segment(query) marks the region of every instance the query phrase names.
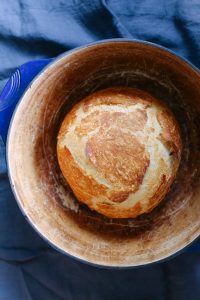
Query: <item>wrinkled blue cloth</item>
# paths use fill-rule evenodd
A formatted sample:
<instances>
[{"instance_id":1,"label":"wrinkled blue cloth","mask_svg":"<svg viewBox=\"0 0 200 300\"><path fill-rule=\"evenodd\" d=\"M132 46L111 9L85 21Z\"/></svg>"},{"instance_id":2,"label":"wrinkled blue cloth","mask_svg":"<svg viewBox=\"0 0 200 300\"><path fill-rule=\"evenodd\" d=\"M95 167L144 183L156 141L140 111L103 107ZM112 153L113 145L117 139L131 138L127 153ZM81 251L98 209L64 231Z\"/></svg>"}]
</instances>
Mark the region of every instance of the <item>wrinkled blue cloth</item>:
<instances>
[{"instance_id":1,"label":"wrinkled blue cloth","mask_svg":"<svg viewBox=\"0 0 200 300\"><path fill-rule=\"evenodd\" d=\"M196 0L164 0L57 0L14 0L0 0L0 91L4 85L7 79L18 66L30 60L42 58L54 57L63 52L78 46L101 39L114 38L134 38L154 42L166 47L188 59L196 66L200 68L200 2ZM0 138L0 300L70 300L89 299L93 300L132 299L177 300L200 299L200 255L197 244L192 247L193 252L185 253L166 262L138 269L126 270L103 270L80 263L59 253L42 240L26 221L19 209L10 188L5 160L5 148Z\"/></svg>"}]
</instances>

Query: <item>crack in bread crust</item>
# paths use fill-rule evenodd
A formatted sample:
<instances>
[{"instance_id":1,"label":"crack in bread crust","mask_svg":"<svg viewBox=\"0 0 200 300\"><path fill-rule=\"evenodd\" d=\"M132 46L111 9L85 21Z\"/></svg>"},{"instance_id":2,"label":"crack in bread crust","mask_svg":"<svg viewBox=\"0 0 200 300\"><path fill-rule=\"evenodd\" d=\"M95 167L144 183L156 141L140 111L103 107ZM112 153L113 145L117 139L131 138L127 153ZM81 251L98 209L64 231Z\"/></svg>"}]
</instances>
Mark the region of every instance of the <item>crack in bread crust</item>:
<instances>
[{"instance_id":1,"label":"crack in bread crust","mask_svg":"<svg viewBox=\"0 0 200 300\"><path fill-rule=\"evenodd\" d=\"M94 93L80 102L68 113L63 122L58 137L57 151L60 167L65 177L79 201L86 203L89 207L109 217L117 218L132 217L151 210L161 201L167 192L175 176L180 161L181 151L181 140L178 126L174 117L165 105L145 92L131 88L115 87Z\"/></svg>"}]
</instances>

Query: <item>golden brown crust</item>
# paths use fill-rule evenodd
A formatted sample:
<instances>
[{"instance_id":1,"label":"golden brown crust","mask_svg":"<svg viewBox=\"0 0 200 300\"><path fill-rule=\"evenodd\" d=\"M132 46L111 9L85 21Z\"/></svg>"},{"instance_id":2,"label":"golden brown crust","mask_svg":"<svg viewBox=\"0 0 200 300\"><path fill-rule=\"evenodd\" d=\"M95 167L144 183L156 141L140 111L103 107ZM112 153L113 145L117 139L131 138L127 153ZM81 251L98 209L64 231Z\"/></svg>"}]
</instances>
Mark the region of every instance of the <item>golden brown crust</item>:
<instances>
[{"instance_id":1,"label":"golden brown crust","mask_svg":"<svg viewBox=\"0 0 200 300\"><path fill-rule=\"evenodd\" d=\"M83 104L84 111L88 111L89 107L101 105L103 104L108 105L114 105L123 104L124 106L124 100L126 96L125 104L126 106L130 106L134 103L140 103L147 107L148 106L153 102L157 101L157 100L147 93L138 89L135 89L127 87L112 87L114 88L109 88L95 92L95 96L94 98L94 94L88 96L85 100Z\"/></svg>"},{"instance_id":2,"label":"golden brown crust","mask_svg":"<svg viewBox=\"0 0 200 300\"><path fill-rule=\"evenodd\" d=\"M142 213L149 212L161 201L168 191L176 173L180 161L181 151L181 141L179 127L173 115L165 105L148 94L137 89L121 87L114 87L97 92L87 97L73 107L64 120L60 129L58 137L57 151L59 164L64 176L71 187L78 200L86 204L91 208L109 217L120 218L135 217Z\"/></svg>"},{"instance_id":3,"label":"golden brown crust","mask_svg":"<svg viewBox=\"0 0 200 300\"><path fill-rule=\"evenodd\" d=\"M158 112L157 117L158 121L160 124L162 128L162 132L161 137L168 148L170 148L170 155L176 155L180 160L181 152L181 147L182 149L180 135L177 134L180 130L178 125L176 121L174 116L172 115L168 109L164 109L166 110L160 111Z\"/></svg>"},{"instance_id":4,"label":"golden brown crust","mask_svg":"<svg viewBox=\"0 0 200 300\"><path fill-rule=\"evenodd\" d=\"M84 173L79 166L75 163L71 154L69 150L65 147L58 151L58 158L59 162L62 167L62 171L65 178L68 178L68 182L72 189L74 193L81 202L85 203L89 205L89 203L87 203L88 195L87 191L89 191L89 195L91 196L95 196L99 194L100 193L104 193L106 192L106 188L102 185L97 183L94 179L88 176L84 176ZM79 195L82 197L79 199ZM73 174L73 176L70 175Z\"/></svg>"},{"instance_id":5,"label":"golden brown crust","mask_svg":"<svg viewBox=\"0 0 200 300\"><path fill-rule=\"evenodd\" d=\"M145 146L141 144L135 137L130 134L123 133L119 130L115 129L110 129L106 135L104 132L96 134L87 142L86 147L86 154L89 159L96 169L100 174L114 185L116 184L124 186L134 192L138 189L141 184L147 168L149 164L149 155L145 151Z\"/></svg>"}]
</instances>

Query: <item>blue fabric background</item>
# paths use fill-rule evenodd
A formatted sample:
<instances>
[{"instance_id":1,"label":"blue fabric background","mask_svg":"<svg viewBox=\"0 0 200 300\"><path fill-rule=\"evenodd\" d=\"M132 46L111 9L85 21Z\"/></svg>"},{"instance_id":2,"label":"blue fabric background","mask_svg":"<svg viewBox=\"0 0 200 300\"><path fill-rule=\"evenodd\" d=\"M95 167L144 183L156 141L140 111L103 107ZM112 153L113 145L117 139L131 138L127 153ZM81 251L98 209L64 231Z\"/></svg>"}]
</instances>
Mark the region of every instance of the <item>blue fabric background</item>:
<instances>
[{"instance_id":1,"label":"blue fabric background","mask_svg":"<svg viewBox=\"0 0 200 300\"><path fill-rule=\"evenodd\" d=\"M199 68L200 66L200 0L194 0L164 0L75 0L0 0L0 90L16 67L30 60L35 59L53 57L71 48L101 39L112 38L135 38L155 42L172 50L188 59ZM193 300L200 299L200 256L194 245L192 253L188 252L166 262L139 269L127 270L105 270L92 267L76 261L61 254L54 250L36 234L23 217L15 201L9 185L5 160L5 148L0 138L0 300L71 300L88 299L103 300L138 299L145 300L149 299L158 300L170 299Z\"/></svg>"}]
</instances>

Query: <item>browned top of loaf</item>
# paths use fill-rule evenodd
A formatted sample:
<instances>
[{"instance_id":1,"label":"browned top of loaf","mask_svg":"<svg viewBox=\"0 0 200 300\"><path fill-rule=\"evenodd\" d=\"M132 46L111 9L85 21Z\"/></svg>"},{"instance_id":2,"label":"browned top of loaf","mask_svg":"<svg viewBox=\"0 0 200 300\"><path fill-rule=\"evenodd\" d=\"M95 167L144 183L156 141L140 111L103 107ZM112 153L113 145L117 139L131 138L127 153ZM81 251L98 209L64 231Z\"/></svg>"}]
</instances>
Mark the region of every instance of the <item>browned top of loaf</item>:
<instances>
[{"instance_id":1,"label":"browned top of loaf","mask_svg":"<svg viewBox=\"0 0 200 300\"><path fill-rule=\"evenodd\" d=\"M73 108L66 116L61 127L58 138L58 159L62 172L78 199L99 212L110 217L133 217L139 214L149 211L160 202L168 190L175 176L180 159L181 151L181 142L178 124L167 106L144 91L126 87L113 87L95 93L87 97L77 104Z\"/></svg>"}]
</instances>

